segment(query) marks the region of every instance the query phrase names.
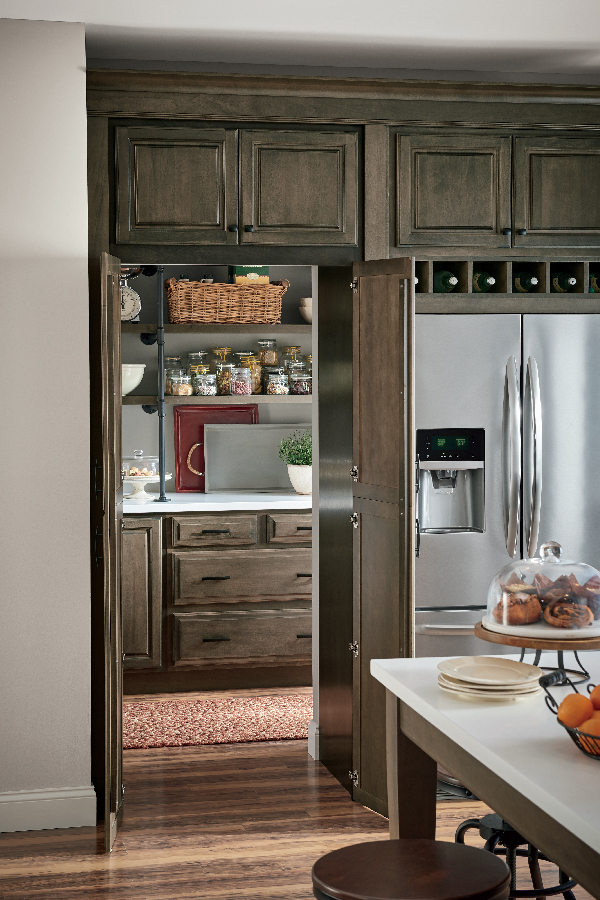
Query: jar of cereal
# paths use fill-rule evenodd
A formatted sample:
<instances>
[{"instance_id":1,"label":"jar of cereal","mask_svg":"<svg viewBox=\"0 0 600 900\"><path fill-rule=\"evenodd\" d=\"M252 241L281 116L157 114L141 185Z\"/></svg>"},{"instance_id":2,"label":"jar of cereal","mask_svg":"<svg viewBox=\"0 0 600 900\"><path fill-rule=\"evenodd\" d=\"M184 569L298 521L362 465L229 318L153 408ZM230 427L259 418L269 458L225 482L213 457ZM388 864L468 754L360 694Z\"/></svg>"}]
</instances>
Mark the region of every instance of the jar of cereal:
<instances>
[{"instance_id":1,"label":"jar of cereal","mask_svg":"<svg viewBox=\"0 0 600 900\"><path fill-rule=\"evenodd\" d=\"M266 393L270 395L285 395L289 393L289 385L287 376L283 373L276 374L270 374L268 380Z\"/></svg>"}]
</instances>

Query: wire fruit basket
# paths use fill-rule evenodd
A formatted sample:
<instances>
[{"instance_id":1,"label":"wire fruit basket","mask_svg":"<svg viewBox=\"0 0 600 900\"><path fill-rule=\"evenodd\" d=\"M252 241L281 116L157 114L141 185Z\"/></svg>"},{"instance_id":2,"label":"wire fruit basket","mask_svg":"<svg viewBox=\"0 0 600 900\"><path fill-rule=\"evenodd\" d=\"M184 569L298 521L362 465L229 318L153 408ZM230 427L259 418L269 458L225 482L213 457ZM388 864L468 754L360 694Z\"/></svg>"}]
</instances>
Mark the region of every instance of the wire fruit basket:
<instances>
[{"instance_id":1,"label":"wire fruit basket","mask_svg":"<svg viewBox=\"0 0 600 900\"><path fill-rule=\"evenodd\" d=\"M571 680L563 670L557 670L547 675L543 676L539 679L540 686L546 691L545 702L550 711L556 716L559 724L569 735L578 748L587 756L600 761L600 737L582 732L577 728L570 727L561 722L557 715L559 706L556 700L549 692L549 687L569 684L575 693L579 693ZM587 688L588 694L594 689L595 685L589 684Z\"/></svg>"}]
</instances>

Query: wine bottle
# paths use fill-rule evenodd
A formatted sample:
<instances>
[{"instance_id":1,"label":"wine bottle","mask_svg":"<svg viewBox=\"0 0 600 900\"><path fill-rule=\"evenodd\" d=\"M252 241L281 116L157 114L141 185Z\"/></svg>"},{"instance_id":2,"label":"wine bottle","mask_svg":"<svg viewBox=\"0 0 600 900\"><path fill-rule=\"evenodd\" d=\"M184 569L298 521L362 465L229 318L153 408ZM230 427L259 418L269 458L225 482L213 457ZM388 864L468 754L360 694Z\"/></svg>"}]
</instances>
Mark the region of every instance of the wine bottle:
<instances>
[{"instance_id":1,"label":"wine bottle","mask_svg":"<svg viewBox=\"0 0 600 900\"><path fill-rule=\"evenodd\" d=\"M600 293L600 271L594 272L590 270L589 277L589 292Z\"/></svg>"},{"instance_id":2,"label":"wine bottle","mask_svg":"<svg viewBox=\"0 0 600 900\"><path fill-rule=\"evenodd\" d=\"M488 292L492 286L496 283L496 279L488 273L482 270L474 270L473 275L473 292Z\"/></svg>"},{"instance_id":3,"label":"wine bottle","mask_svg":"<svg viewBox=\"0 0 600 900\"><path fill-rule=\"evenodd\" d=\"M562 293L572 291L576 285L576 278L563 271L562 271L552 273L551 278L551 284L550 291Z\"/></svg>"},{"instance_id":4,"label":"wine bottle","mask_svg":"<svg viewBox=\"0 0 600 900\"><path fill-rule=\"evenodd\" d=\"M449 271L441 270L434 272L434 292L448 292L453 290L458 283L458 278Z\"/></svg>"},{"instance_id":5,"label":"wine bottle","mask_svg":"<svg viewBox=\"0 0 600 900\"><path fill-rule=\"evenodd\" d=\"M513 292L531 292L533 288L538 285L538 278L525 271L521 271L513 274Z\"/></svg>"}]
</instances>

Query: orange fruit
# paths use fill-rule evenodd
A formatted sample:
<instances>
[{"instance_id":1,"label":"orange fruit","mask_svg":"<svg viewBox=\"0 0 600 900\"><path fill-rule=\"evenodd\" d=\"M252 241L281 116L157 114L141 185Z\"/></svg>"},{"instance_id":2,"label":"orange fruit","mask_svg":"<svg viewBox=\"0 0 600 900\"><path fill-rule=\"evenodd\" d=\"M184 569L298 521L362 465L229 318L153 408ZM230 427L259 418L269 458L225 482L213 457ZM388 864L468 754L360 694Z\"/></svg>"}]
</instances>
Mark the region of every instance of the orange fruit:
<instances>
[{"instance_id":1,"label":"orange fruit","mask_svg":"<svg viewBox=\"0 0 600 900\"><path fill-rule=\"evenodd\" d=\"M595 710L592 714L591 718L594 719L600 719L600 710Z\"/></svg>"},{"instance_id":2,"label":"orange fruit","mask_svg":"<svg viewBox=\"0 0 600 900\"><path fill-rule=\"evenodd\" d=\"M590 698L595 709L600 711L600 685L598 685L590 692Z\"/></svg>"},{"instance_id":3,"label":"orange fruit","mask_svg":"<svg viewBox=\"0 0 600 900\"><path fill-rule=\"evenodd\" d=\"M578 728L579 732L587 734L600 738L600 719L592 717L581 724Z\"/></svg>"},{"instance_id":4,"label":"orange fruit","mask_svg":"<svg viewBox=\"0 0 600 900\"><path fill-rule=\"evenodd\" d=\"M600 756L600 718L596 717L592 717L579 726L580 740L587 751L596 756ZM595 740L591 738L586 738L585 735L591 735Z\"/></svg>"},{"instance_id":5,"label":"orange fruit","mask_svg":"<svg viewBox=\"0 0 600 900\"><path fill-rule=\"evenodd\" d=\"M594 707L590 698L578 693L573 693L566 696L561 703L558 709L558 718L565 726L573 728L577 728L585 721L591 718L594 711Z\"/></svg>"}]
</instances>

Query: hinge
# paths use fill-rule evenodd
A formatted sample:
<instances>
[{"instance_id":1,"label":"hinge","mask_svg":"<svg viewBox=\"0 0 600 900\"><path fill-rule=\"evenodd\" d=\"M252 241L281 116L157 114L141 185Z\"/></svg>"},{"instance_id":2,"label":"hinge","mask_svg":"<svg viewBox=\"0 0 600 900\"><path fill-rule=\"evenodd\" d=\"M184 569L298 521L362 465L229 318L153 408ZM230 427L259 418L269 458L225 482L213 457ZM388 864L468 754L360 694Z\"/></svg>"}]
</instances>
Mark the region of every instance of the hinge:
<instances>
[{"instance_id":1,"label":"hinge","mask_svg":"<svg viewBox=\"0 0 600 900\"><path fill-rule=\"evenodd\" d=\"M350 770L348 774L351 782L354 787L358 787L358 774L357 770Z\"/></svg>"},{"instance_id":2,"label":"hinge","mask_svg":"<svg viewBox=\"0 0 600 900\"><path fill-rule=\"evenodd\" d=\"M352 523L353 527L357 529L359 525L359 520L358 513L354 512L350 517L350 522Z\"/></svg>"},{"instance_id":3,"label":"hinge","mask_svg":"<svg viewBox=\"0 0 600 900\"><path fill-rule=\"evenodd\" d=\"M354 482L358 482L359 474L358 468L355 464L350 470L350 474Z\"/></svg>"},{"instance_id":4,"label":"hinge","mask_svg":"<svg viewBox=\"0 0 600 900\"><path fill-rule=\"evenodd\" d=\"M358 293L358 278L354 278L351 283L350 286L352 289L354 293Z\"/></svg>"},{"instance_id":5,"label":"hinge","mask_svg":"<svg viewBox=\"0 0 600 900\"><path fill-rule=\"evenodd\" d=\"M355 658L358 658L359 654L359 645L357 641L354 641L349 644L349 649L353 654Z\"/></svg>"}]
</instances>

